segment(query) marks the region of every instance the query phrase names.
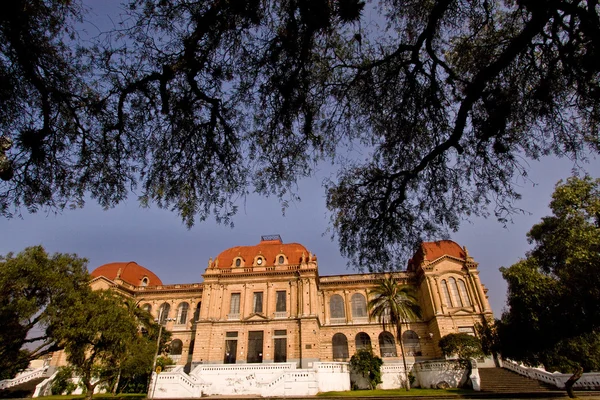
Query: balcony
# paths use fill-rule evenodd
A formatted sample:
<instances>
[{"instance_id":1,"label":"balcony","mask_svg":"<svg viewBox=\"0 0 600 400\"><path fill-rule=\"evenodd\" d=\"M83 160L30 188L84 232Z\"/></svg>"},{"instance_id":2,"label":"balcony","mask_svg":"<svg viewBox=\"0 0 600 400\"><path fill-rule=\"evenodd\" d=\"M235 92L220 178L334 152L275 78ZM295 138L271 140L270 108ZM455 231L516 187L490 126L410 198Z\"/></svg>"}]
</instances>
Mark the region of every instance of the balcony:
<instances>
[{"instance_id":1,"label":"balcony","mask_svg":"<svg viewBox=\"0 0 600 400\"><path fill-rule=\"evenodd\" d=\"M230 320L239 320L240 318L240 313L231 313L227 315L227 319Z\"/></svg>"},{"instance_id":2,"label":"balcony","mask_svg":"<svg viewBox=\"0 0 600 400\"><path fill-rule=\"evenodd\" d=\"M280 319L287 318L287 311L282 311L284 312L274 312L274 318L276 319Z\"/></svg>"}]
</instances>

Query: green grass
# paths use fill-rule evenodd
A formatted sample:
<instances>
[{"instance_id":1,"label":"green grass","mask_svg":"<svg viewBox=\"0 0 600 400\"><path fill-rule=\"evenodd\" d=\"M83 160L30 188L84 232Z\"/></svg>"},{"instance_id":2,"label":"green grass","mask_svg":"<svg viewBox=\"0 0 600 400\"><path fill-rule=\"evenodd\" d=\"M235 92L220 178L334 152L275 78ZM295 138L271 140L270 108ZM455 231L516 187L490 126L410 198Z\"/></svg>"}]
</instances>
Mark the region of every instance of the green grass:
<instances>
[{"instance_id":1,"label":"green grass","mask_svg":"<svg viewBox=\"0 0 600 400\"><path fill-rule=\"evenodd\" d=\"M93 400L104 400L102 399L111 400L137 400L146 399L146 393L138 394L118 394L116 395L101 393L93 396ZM48 396L40 397L40 399L49 400L77 400L84 399L86 395L52 395Z\"/></svg>"},{"instance_id":2,"label":"green grass","mask_svg":"<svg viewBox=\"0 0 600 400\"><path fill-rule=\"evenodd\" d=\"M320 397L387 397L410 396L449 396L467 394L472 394L473 390L455 389L432 389L412 388L409 392L404 389L378 390L359 390L347 391L325 392L318 395Z\"/></svg>"}]
</instances>

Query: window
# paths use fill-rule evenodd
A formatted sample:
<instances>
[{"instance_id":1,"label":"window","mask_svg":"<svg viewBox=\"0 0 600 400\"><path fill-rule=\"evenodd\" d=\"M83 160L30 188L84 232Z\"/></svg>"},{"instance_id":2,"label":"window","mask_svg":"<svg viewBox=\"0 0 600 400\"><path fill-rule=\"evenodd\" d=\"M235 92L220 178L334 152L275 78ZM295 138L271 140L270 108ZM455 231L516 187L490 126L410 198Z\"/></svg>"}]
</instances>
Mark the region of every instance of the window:
<instances>
[{"instance_id":1,"label":"window","mask_svg":"<svg viewBox=\"0 0 600 400\"><path fill-rule=\"evenodd\" d=\"M188 313L189 305L187 302L183 302L178 306L176 323L179 324L186 324L187 322L187 317Z\"/></svg>"},{"instance_id":2,"label":"window","mask_svg":"<svg viewBox=\"0 0 600 400\"><path fill-rule=\"evenodd\" d=\"M441 283L441 287L442 291L443 299L445 303L446 307L453 307L450 297L448 288L446 280L442 280Z\"/></svg>"},{"instance_id":3,"label":"window","mask_svg":"<svg viewBox=\"0 0 600 400\"><path fill-rule=\"evenodd\" d=\"M356 335L355 339L355 343L356 351L367 349L367 350L371 348L371 341L370 337L367 333L361 332Z\"/></svg>"},{"instance_id":4,"label":"window","mask_svg":"<svg viewBox=\"0 0 600 400\"><path fill-rule=\"evenodd\" d=\"M183 346L182 341L178 339L176 339L171 342L170 346L170 350L169 354L173 356L177 356L182 354L182 350Z\"/></svg>"},{"instance_id":5,"label":"window","mask_svg":"<svg viewBox=\"0 0 600 400\"><path fill-rule=\"evenodd\" d=\"M239 314L240 310L240 293L232 293L231 295L230 310L230 314Z\"/></svg>"},{"instance_id":6,"label":"window","mask_svg":"<svg viewBox=\"0 0 600 400\"><path fill-rule=\"evenodd\" d=\"M458 284L459 292L462 298L464 303L468 306L471 306L472 304L470 300L466 286L464 281L459 279Z\"/></svg>"},{"instance_id":7,"label":"window","mask_svg":"<svg viewBox=\"0 0 600 400\"><path fill-rule=\"evenodd\" d=\"M236 364L237 346L237 342L238 332L226 332L225 352L224 357L224 364Z\"/></svg>"},{"instance_id":8,"label":"window","mask_svg":"<svg viewBox=\"0 0 600 400\"><path fill-rule=\"evenodd\" d=\"M352 318L358 317L359 318L363 317L367 317L367 313L366 302L365 298L361 293L357 293L352 296L351 300L352 312Z\"/></svg>"},{"instance_id":9,"label":"window","mask_svg":"<svg viewBox=\"0 0 600 400\"><path fill-rule=\"evenodd\" d=\"M459 295L457 286L456 281L453 277L452 277L448 279L449 289L450 289L450 293L454 307L462 307L463 305L462 301Z\"/></svg>"},{"instance_id":10,"label":"window","mask_svg":"<svg viewBox=\"0 0 600 400\"><path fill-rule=\"evenodd\" d=\"M276 291L276 312L286 312L286 291Z\"/></svg>"},{"instance_id":11,"label":"window","mask_svg":"<svg viewBox=\"0 0 600 400\"><path fill-rule=\"evenodd\" d=\"M279 264L284 264L285 260L284 256L279 256L278 261Z\"/></svg>"},{"instance_id":12,"label":"window","mask_svg":"<svg viewBox=\"0 0 600 400\"><path fill-rule=\"evenodd\" d=\"M141 286L145 286L144 287L148 285L149 281L147 277L145 277L142 279Z\"/></svg>"},{"instance_id":13,"label":"window","mask_svg":"<svg viewBox=\"0 0 600 400\"><path fill-rule=\"evenodd\" d=\"M165 325L167 321L170 309L170 305L167 303L163 303L160 308L159 310L159 314L158 318L160 324Z\"/></svg>"},{"instance_id":14,"label":"window","mask_svg":"<svg viewBox=\"0 0 600 400\"><path fill-rule=\"evenodd\" d=\"M415 332L411 330L406 330L402 335L402 339L404 346L405 351L407 356L420 356L421 354L419 337Z\"/></svg>"},{"instance_id":15,"label":"window","mask_svg":"<svg viewBox=\"0 0 600 400\"><path fill-rule=\"evenodd\" d=\"M235 265L236 267L240 267L241 265L241 260L242 259L238 258L235 261Z\"/></svg>"},{"instance_id":16,"label":"window","mask_svg":"<svg viewBox=\"0 0 600 400\"><path fill-rule=\"evenodd\" d=\"M332 340L333 360L336 361L346 361L349 357L348 347L348 343L347 339L345 335L341 333L337 333L333 336Z\"/></svg>"},{"instance_id":17,"label":"window","mask_svg":"<svg viewBox=\"0 0 600 400\"><path fill-rule=\"evenodd\" d=\"M255 313L262 313L263 311L263 292L254 292L253 311Z\"/></svg>"},{"instance_id":18,"label":"window","mask_svg":"<svg viewBox=\"0 0 600 400\"><path fill-rule=\"evenodd\" d=\"M345 314L343 298L339 295L335 294L331 296L330 301L330 316L332 319L339 318L345 318Z\"/></svg>"},{"instance_id":19,"label":"window","mask_svg":"<svg viewBox=\"0 0 600 400\"><path fill-rule=\"evenodd\" d=\"M260 266L261 265L263 264L263 259L264 258L260 257L256 259L256 264Z\"/></svg>"},{"instance_id":20,"label":"window","mask_svg":"<svg viewBox=\"0 0 600 400\"><path fill-rule=\"evenodd\" d=\"M394 338L392 334L384 331L380 333L379 338L379 345L380 349L381 357L397 357L397 352Z\"/></svg>"}]
</instances>

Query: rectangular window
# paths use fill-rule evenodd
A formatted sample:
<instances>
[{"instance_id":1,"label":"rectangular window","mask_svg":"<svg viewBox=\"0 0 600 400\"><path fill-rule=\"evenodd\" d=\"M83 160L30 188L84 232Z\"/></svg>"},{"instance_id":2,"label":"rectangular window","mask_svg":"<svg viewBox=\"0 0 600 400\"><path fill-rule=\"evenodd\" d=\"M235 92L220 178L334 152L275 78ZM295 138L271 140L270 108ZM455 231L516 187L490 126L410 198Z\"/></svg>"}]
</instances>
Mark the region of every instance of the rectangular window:
<instances>
[{"instance_id":1,"label":"rectangular window","mask_svg":"<svg viewBox=\"0 0 600 400\"><path fill-rule=\"evenodd\" d=\"M239 314L240 310L240 293L232 293L231 295L230 310L230 314Z\"/></svg>"},{"instance_id":2,"label":"rectangular window","mask_svg":"<svg viewBox=\"0 0 600 400\"><path fill-rule=\"evenodd\" d=\"M256 313L262 313L263 311L263 292L256 292L254 293L253 312Z\"/></svg>"},{"instance_id":3,"label":"rectangular window","mask_svg":"<svg viewBox=\"0 0 600 400\"><path fill-rule=\"evenodd\" d=\"M277 291L276 294L276 312L285 312L286 310L286 291Z\"/></svg>"}]
</instances>

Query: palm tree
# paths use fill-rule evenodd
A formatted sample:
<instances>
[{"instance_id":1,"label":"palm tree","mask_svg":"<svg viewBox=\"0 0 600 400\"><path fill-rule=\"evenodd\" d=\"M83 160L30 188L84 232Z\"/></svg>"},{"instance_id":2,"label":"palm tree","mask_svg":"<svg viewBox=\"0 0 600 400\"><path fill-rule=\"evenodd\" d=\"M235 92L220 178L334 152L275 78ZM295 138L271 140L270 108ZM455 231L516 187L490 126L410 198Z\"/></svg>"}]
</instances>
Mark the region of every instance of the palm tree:
<instances>
[{"instance_id":1,"label":"palm tree","mask_svg":"<svg viewBox=\"0 0 600 400\"><path fill-rule=\"evenodd\" d=\"M368 304L371 318L379 320L382 324L384 331L389 327L396 330L397 340L400 344L405 373L406 391L410 390L410 385L403 343L402 342L402 324L414 321L421 318L421 312L419 304L410 287L398 285L396 281L390 277L386 277L380 281L378 285L371 291L371 297Z\"/></svg>"}]
</instances>

